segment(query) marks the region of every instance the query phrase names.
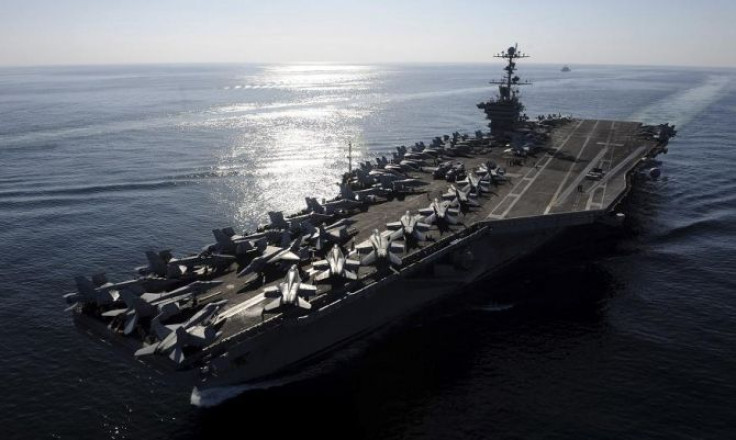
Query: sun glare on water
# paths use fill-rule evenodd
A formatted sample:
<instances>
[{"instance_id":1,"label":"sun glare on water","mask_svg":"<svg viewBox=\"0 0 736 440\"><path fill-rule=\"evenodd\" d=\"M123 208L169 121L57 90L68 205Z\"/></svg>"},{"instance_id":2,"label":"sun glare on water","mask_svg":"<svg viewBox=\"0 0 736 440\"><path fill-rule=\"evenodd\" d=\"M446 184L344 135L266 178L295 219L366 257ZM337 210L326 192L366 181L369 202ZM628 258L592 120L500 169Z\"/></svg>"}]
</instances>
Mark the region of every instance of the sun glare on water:
<instances>
[{"instance_id":1,"label":"sun glare on water","mask_svg":"<svg viewBox=\"0 0 736 440\"><path fill-rule=\"evenodd\" d=\"M381 71L367 66L316 65L265 66L247 80L247 85L273 90L273 102L256 104L247 101L248 96L242 96L243 101L214 110L204 123L211 126L234 130L232 145L220 160L222 168L235 171L236 177L228 180L230 194L223 199L233 204L234 224L242 226L266 222L265 214L269 209L292 213L304 208L304 197L332 198L338 191L336 183L343 172L347 171L348 143L352 143L354 160L361 160L362 120L376 110L375 103L368 104L361 97L374 89L381 79Z\"/></svg>"}]
</instances>

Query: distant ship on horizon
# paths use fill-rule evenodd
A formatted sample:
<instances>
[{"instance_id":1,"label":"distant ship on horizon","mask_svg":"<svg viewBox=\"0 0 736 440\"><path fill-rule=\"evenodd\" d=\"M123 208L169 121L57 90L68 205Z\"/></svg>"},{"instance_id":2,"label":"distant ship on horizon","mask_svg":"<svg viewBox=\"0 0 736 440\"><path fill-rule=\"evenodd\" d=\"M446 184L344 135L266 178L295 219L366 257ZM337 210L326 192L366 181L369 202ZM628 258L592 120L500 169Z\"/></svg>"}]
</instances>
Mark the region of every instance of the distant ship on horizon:
<instances>
[{"instance_id":1,"label":"distant ship on horizon","mask_svg":"<svg viewBox=\"0 0 736 440\"><path fill-rule=\"evenodd\" d=\"M568 65L564 65L561 70L561 72L570 72L571 70L569 66Z\"/></svg>"}]
</instances>

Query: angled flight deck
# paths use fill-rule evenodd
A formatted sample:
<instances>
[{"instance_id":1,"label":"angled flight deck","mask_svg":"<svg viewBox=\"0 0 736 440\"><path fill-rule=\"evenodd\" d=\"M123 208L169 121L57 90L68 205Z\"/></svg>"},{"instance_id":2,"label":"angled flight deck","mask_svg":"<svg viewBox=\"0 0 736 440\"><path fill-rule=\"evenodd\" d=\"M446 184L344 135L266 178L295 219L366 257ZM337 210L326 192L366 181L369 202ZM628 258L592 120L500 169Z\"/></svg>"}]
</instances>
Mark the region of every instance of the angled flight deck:
<instances>
[{"instance_id":1,"label":"angled flight deck","mask_svg":"<svg viewBox=\"0 0 736 440\"><path fill-rule=\"evenodd\" d=\"M635 135L642 124L632 122L593 120L583 120L561 128L555 134L547 153L533 164L532 168L522 170L523 176L515 182L514 188L499 201L489 214L489 219L503 219L604 209L616 201L626 188L626 172L645 157L652 147ZM592 178L597 169L599 174Z\"/></svg>"}]
</instances>

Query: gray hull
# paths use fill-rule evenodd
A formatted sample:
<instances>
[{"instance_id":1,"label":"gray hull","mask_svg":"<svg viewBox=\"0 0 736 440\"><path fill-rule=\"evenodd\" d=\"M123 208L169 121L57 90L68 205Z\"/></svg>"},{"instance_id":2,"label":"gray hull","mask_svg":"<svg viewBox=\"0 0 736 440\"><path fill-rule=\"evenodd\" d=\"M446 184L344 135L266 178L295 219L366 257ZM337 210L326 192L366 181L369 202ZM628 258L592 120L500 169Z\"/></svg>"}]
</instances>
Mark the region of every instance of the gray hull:
<instances>
[{"instance_id":1,"label":"gray hull","mask_svg":"<svg viewBox=\"0 0 736 440\"><path fill-rule=\"evenodd\" d=\"M205 394L210 390L235 385L255 383L294 373L297 368L329 353L351 341L370 334L383 327L399 321L404 316L418 312L424 306L437 301L448 295L460 293L464 287L490 275L512 262L532 252L560 232L562 228L548 228L543 230L511 232L484 229L461 240L441 259L422 262L413 275L399 276L370 287L371 291L359 291L345 297L340 301L309 315L285 321L278 327L229 346L226 364L222 362L208 374L203 375L196 385L196 394Z\"/></svg>"}]
</instances>

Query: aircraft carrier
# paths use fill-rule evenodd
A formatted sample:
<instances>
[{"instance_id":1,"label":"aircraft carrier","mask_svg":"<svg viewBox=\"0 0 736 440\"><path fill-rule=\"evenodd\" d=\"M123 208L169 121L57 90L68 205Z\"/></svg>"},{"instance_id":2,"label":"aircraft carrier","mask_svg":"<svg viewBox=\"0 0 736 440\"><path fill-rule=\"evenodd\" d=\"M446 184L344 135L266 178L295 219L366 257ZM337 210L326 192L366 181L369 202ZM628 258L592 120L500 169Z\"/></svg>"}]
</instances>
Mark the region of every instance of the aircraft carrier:
<instances>
[{"instance_id":1,"label":"aircraft carrier","mask_svg":"<svg viewBox=\"0 0 736 440\"><path fill-rule=\"evenodd\" d=\"M351 166L341 181L340 195L330 201L307 198L304 211L287 216L277 212L269 213L270 223L251 232L237 233L231 228L214 229L215 242L197 253L177 259L169 251L147 252L148 265L138 268L134 279L112 283L102 274L76 277L77 291L64 295L77 325L175 381L191 385L198 395L230 385L255 383L291 373L343 345L420 311L422 306L452 294L528 254L566 228L599 222L617 226L624 216L615 209L637 180L659 177L655 156L667 150L668 141L676 133L672 125L645 126L637 122L575 119L554 115L527 118L518 87L527 84L516 75L516 61L527 56L512 46L496 56L505 60L504 79L497 81L498 95L478 105L490 121L490 132L446 135L408 147L401 146L390 156Z\"/></svg>"}]
</instances>

